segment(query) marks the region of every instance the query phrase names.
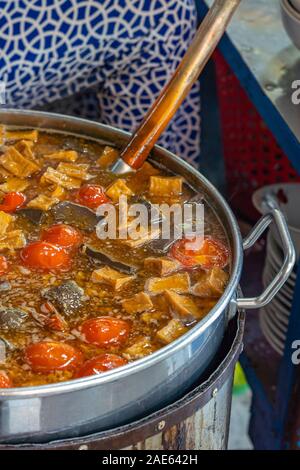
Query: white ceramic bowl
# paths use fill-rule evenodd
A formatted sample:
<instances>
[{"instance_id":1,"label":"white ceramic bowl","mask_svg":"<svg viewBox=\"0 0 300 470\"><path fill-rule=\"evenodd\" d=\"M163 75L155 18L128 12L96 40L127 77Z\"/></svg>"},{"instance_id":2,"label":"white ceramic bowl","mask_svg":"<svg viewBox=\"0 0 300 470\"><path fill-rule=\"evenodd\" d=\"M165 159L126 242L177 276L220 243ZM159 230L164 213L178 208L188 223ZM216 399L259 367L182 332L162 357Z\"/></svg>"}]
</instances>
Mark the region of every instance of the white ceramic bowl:
<instances>
[{"instance_id":1,"label":"white ceramic bowl","mask_svg":"<svg viewBox=\"0 0 300 470\"><path fill-rule=\"evenodd\" d=\"M263 213L262 206L262 200L266 194L271 194L276 197L279 191L284 195L287 200L287 204L278 200L279 205L287 220L291 237L293 241L296 252L298 258L300 258L300 217L299 213L300 191L300 183L279 183L277 184L269 185L259 189L253 195L252 199L254 205L259 212ZM270 229L272 240L269 241L270 245L269 249L272 250L271 256L278 258L278 266L280 266L282 262L282 257L273 243L276 239L276 243L280 248L281 242L277 231L272 224ZM299 47L300 49L300 13L299 15ZM292 273L291 277L295 277L295 273Z\"/></svg>"},{"instance_id":2,"label":"white ceramic bowl","mask_svg":"<svg viewBox=\"0 0 300 470\"><path fill-rule=\"evenodd\" d=\"M267 324L265 315L265 311L263 309L260 311L259 320L261 329L265 337L269 343L277 353L281 356L283 355L284 349L284 342L279 339L270 329L269 325Z\"/></svg>"},{"instance_id":3,"label":"white ceramic bowl","mask_svg":"<svg viewBox=\"0 0 300 470\"><path fill-rule=\"evenodd\" d=\"M281 10L282 20L286 31L292 41L296 47L300 49L300 8L296 5L300 4L300 0L292 0L292 4L290 0L281 0Z\"/></svg>"}]
</instances>

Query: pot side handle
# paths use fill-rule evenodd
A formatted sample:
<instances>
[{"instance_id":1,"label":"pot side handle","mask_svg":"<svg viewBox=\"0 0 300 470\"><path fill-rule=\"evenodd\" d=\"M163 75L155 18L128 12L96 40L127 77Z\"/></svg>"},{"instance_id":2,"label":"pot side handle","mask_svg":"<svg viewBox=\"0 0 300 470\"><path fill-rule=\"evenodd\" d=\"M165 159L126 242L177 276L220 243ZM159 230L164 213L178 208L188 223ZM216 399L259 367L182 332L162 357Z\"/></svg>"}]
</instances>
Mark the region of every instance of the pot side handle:
<instances>
[{"instance_id":1,"label":"pot side handle","mask_svg":"<svg viewBox=\"0 0 300 470\"><path fill-rule=\"evenodd\" d=\"M285 218L279 207L277 202L272 195L269 194L264 197L263 204L265 214L262 217L253 228L249 234L245 239L243 243L244 251L252 247L272 222L275 223L282 243L282 247L284 255L284 261L282 267L270 284L261 295L251 298L240 298L236 299L237 308L251 309L255 309L263 307L271 301L289 277L293 269L296 259L296 255L293 243L291 239Z\"/></svg>"}]
</instances>

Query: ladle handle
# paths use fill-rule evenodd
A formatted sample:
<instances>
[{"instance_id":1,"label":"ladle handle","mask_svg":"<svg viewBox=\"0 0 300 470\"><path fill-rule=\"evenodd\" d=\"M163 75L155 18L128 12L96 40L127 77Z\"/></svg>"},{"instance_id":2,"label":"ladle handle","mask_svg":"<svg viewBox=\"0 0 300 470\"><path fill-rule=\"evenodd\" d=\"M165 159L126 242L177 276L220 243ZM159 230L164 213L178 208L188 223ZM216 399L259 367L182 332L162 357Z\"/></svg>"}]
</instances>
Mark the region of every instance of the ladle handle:
<instances>
[{"instance_id":1,"label":"ladle handle","mask_svg":"<svg viewBox=\"0 0 300 470\"><path fill-rule=\"evenodd\" d=\"M154 103L122 152L118 163L111 169L117 173L125 172L131 169L136 170L141 167L157 140L172 118L196 81L211 56L222 36L231 18L241 1L242 0L216 0L213 4L198 29L193 40L171 79L166 85Z\"/></svg>"}]
</instances>

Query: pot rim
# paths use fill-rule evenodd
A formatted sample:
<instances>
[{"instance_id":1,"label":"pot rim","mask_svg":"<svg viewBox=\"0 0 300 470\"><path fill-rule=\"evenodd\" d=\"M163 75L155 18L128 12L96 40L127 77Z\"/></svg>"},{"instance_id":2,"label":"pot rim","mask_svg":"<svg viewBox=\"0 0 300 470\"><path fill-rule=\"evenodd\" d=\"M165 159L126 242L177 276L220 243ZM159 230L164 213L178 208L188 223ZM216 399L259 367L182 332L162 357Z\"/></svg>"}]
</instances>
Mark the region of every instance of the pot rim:
<instances>
[{"instance_id":1,"label":"pot rim","mask_svg":"<svg viewBox=\"0 0 300 470\"><path fill-rule=\"evenodd\" d=\"M241 274L243 258L242 240L235 216L226 201L219 192L200 172L171 152L164 149L157 144L154 148L162 157L166 156L169 160L174 161L181 167L197 178L200 183L205 189L214 194L215 201L223 208L227 223L231 230L232 244L232 266L230 280L222 296L208 314L189 331L173 342L150 355L121 367L107 372L102 375L98 375L51 384L37 386L0 389L0 399L36 398L38 396L49 396L94 387L118 380L125 376L138 373L142 369L148 368L164 360L171 355L189 344L203 333L222 313L234 298ZM16 124L16 127L30 128L34 127L49 132L53 131L64 134L79 135L90 140L97 140L97 137L90 136L84 132L74 132L67 129L67 124L77 124L78 128L92 126L94 130L105 131L112 131L123 138L129 139L130 133L110 126L82 118L47 112L5 108L0 110L0 125L6 117L24 117L25 125ZM50 127L41 127L30 124L30 118L26 124L26 119L30 117L47 121L52 120ZM55 128L55 124L61 123L62 120L64 124L63 128ZM98 140L104 141L103 137L99 136Z\"/></svg>"}]
</instances>

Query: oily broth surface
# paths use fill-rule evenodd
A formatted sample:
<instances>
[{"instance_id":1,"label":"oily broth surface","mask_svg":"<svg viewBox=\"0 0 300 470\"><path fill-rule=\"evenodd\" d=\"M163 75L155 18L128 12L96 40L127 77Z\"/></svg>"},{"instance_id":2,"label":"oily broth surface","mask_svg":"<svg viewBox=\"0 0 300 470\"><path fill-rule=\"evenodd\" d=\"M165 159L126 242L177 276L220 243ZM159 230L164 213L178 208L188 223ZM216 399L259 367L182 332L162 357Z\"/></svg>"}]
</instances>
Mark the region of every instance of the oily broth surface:
<instances>
[{"instance_id":1,"label":"oily broth surface","mask_svg":"<svg viewBox=\"0 0 300 470\"><path fill-rule=\"evenodd\" d=\"M31 314L24 330L8 331L0 329L0 336L11 345L11 349L7 350L5 363L0 365L0 369L7 371L15 386L32 386L68 380L72 378L73 373L69 371L59 371L47 374L33 373L24 360L24 347L34 342L45 340L64 341L76 347L83 353L86 360L102 352L110 352L122 355L125 349L142 337L149 337L154 351L164 346L156 338L156 332L168 323L172 316L163 294L152 297L154 308L153 322L147 324L140 320L139 315L134 316L126 313L122 308L121 301L131 297L135 294L144 290L145 281L151 276L143 267L143 259L149 256L158 256L148 245L137 248L129 248L117 240L99 240L95 233L83 232L84 242L100 248L106 253L112 255L122 262L133 264L138 268L136 278L115 293L111 287L94 283L90 281L91 272L99 266L79 250L73 258L71 269L65 272L61 271L45 272L23 268L18 251L2 253L7 257L9 264L9 271L1 277L0 282L8 281L11 285L11 289L0 293L2 305L6 307L18 307L26 309ZM96 162L103 150L103 145L81 138L49 133L39 131L38 141L34 145L33 150L36 157L44 162L41 172L29 178L31 185L24 192L29 200L42 193L44 189L39 182L41 174L48 166L57 167L57 163L41 157L61 149L74 149L80 154L76 163L86 163L90 165L89 172L94 177L87 183L109 186L117 177L104 170L100 169ZM57 332L39 324L32 312L38 312L43 301L40 294L41 289L58 285L65 280L74 280L84 290L88 300L67 319L68 327L66 332ZM103 315L126 319L131 325L129 339L124 346L103 348L83 342L76 334L76 328L84 320ZM38 240L42 231L54 223L49 214L42 225L36 225L16 214L14 228L23 230L28 242ZM144 197L151 202L170 202L170 199L155 199L148 194L148 178L138 174L122 176L134 193ZM206 203L206 220L205 231L207 235L212 235L227 245L226 236L223 229L214 213ZM206 298L194 298L203 317L209 312L218 299ZM183 203L195 194L185 184L183 194L171 201ZM197 282L204 273L201 269L188 270L192 283ZM66 200L72 200L72 191L70 191ZM162 176L169 175L166 171L160 170Z\"/></svg>"}]
</instances>

